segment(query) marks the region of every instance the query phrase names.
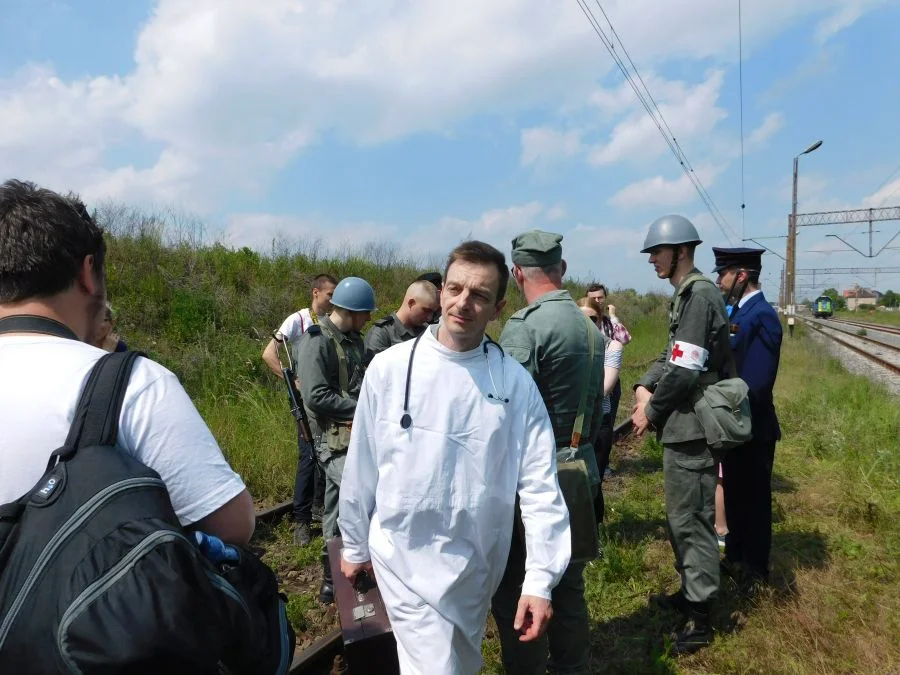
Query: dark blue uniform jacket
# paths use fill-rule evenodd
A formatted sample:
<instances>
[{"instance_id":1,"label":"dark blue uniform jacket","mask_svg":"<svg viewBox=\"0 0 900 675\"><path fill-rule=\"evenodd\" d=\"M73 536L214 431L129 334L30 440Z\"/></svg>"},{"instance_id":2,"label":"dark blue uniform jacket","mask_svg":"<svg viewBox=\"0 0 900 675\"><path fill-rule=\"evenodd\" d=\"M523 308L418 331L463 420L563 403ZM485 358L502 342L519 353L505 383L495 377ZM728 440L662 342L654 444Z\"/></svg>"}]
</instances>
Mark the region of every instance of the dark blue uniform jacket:
<instances>
[{"instance_id":1,"label":"dark blue uniform jacket","mask_svg":"<svg viewBox=\"0 0 900 675\"><path fill-rule=\"evenodd\" d=\"M781 434L773 402L773 390L778 370L782 337L782 328L778 315L765 298L762 292L747 300L743 307L735 309L730 320L730 341L738 374L749 386L753 434L754 440L771 442L780 439Z\"/></svg>"}]
</instances>

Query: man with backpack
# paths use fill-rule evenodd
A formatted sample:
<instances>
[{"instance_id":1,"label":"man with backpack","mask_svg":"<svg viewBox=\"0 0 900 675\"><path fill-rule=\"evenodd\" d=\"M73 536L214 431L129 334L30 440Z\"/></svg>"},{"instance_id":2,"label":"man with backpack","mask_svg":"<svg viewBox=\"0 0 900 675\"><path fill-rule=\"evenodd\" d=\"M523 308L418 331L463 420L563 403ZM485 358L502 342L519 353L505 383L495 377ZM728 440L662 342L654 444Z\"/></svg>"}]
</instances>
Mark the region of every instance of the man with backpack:
<instances>
[{"instance_id":1,"label":"man with backpack","mask_svg":"<svg viewBox=\"0 0 900 675\"><path fill-rule=\"evenodd\" d=\"M664 447L663 463L664 485L670 539L682 587L674 594L650 598L653 604L676 610L684 616L684 624L672 637L672 649L675 654L693 652L711 643L713 638L709 607L719 589L719 549L714 525L715 513L716 460L693 404L701 388L724 379L720 373L728 364L730 355L728 319L722 297L715 285L694 267L694 249L702 242L694 225L681 215L662 216L651 224L643 248L659 279L668 279L675 289L670 314L668 346L634 387L635 401L632 417L635 432L640 436L652 425Z\"/></svg>"},{"instance_id":2,"label":"man with backpack","mask_svg":"<svg viewBox=\"0 0 900 675\"><path fill-rule=\"evenodd\" d=\"M248 543L255 527L253 502L241 478L232 469L178 379L161 365L132 353L107 354L93 345L106 313L105 246L102 232L79 200L12 179L0 186L0 429L0 673L103 672L210 672L238 642L229 631L240 626L224 623L232 601L216 589L236 590L204 557L191 538L197 532L204 543L217 540L240 547Z\"/></svg>"}]
</instances>

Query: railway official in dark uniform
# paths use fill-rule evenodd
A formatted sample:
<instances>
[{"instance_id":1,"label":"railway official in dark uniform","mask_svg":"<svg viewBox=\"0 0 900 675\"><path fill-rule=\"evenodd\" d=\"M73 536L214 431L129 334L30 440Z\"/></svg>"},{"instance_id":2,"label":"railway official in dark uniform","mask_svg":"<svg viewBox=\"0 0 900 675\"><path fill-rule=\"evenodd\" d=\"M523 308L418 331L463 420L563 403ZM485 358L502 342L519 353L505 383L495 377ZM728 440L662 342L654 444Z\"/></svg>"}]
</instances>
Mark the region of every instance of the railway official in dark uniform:
<instances>
[{"instance_id":1,"label":"railway official in dark uniform","mask_svg":"<svg viewBox=\"0 0 900 675\"><path fill-rule=\"evenodd\" d=\"M376 354L394 345L416 337L432 322L434 315L440 313L439 290L427 280L416 280L408 287L403 301L397 311L376 321L367 331L364 340L366 352L366 364L368 364Z\"/></svg>"},{"instance_id":2,"label":"railway official in dark uniform","mask_svg":"<svg viewBox=\"0 0 900 675\"><path fill-rule=\"evenodd\" d=\"M651 224L643 248L660 279L668 279L675 289L671 305L668 346L634 388L635 402L632 418L635 432L639 435L652 425L664 447L663 464L664 486L669 534L682 587L674 594L653 596L650 603L679 611L686 621L672 636L672 649L676 654L693 652L711 643L713 635L710 619L710 603L717 595L720 581L719 550L714 524L715 519L716 457L708 446L705 434L692 404L704 386L719 381L728 362L728 319L722 296L712 282L694 267L694 249L702 242L694 225L682 216L670 215L659 218Z\"/></svg>"},{"instance_id":3,"label":"railway official in dark uniform","mask_svg":"<svg viewBox=\"0 0 900 675\"><path fill-rule=\"evenodd\" d=\"M738 375L746 382L749 388L753 438L748 444L725 452L723 462L723 476L726 515L729 527L725 549L726 568L733 572L740 589L745 592L753 592L757 583L767 581L772 534L771 483L775 446L781 435L773 400L773 390L778 371L782 338L782 328L778 315L766 299L759 285L763 249L741 248L714 248L717 282L727 304L733 307L730 319L730 343Z\"/></svg>"},{"instance_id":4,"label":"railway official in dark uniform","mask_svg":"<svg viewBox=\"0 0 900 675\"><path fill-rule=\"evenodd\" d=\"M508 356L520 362L535 380L552 421L556 444L558 465L568 457L580 409L584 417L576 458L585 459L593 488L599 489L600 478L593 447L588 441L601 420L592 416L603 391L604 340L599 328L587 321L561 281L567 266L562 258L561 235L535 230L518 235L512 242L513 277L530 304L510 317L501 335L500 344ZM584 594L583 562L570 562L561 580L552 593L553 615L546 636L532 642L523 642L512 626L525 573L525 541L514 533L504 576L492 602L492 610L498 627L504 666L509 675L556 673L590 673L590 626ZM579 521L596 528L592 502L588 501L577 514L569 503L574 539ZM592 342L594 354L590 357Z\"/></svg>"},{"instance_id":5,"label":"railway official in dark uniform","mask_svg":"<svg viewBox=\"0 0 900 675\"><path fill-rule=\"evenodd\" d=\"M337 525L339 490L350 437L350 432L364 373L364 344L360 332L375 309L375 294L370 284L359 277L349 277L339 281L331 299L333 310L329 316L320 317L318 324L309 327L300 342L297 361L298 377L302 398L310 416L316 438L315 447L318 459L324 469L326 481L323 521L323 536L326 542L339 534ZM334 597L333 583L327 550L322 548L323 579L319 594L319 601L330 605Z\"/></svg>"}]
</instances>

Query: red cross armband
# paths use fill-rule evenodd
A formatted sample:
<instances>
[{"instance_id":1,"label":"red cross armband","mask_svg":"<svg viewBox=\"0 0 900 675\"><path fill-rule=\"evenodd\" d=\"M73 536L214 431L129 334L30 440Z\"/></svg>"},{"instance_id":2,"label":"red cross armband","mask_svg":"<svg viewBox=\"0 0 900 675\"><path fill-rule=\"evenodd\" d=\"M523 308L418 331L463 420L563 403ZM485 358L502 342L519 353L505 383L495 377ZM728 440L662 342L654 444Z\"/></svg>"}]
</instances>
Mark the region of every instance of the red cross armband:
<instances>
[{"instance_id":1,"label":"red cross armband","mask_svg":"<svg viewBox=\"0 0 900 675\"><path fill-rule=\"evenodd\" d=\"M709 354L708 350L696 345L680 341L676 341L673 345L669 362L674 365L688 369L700 371L705 370L705 364Z\"/></svg>"}]
</instances>

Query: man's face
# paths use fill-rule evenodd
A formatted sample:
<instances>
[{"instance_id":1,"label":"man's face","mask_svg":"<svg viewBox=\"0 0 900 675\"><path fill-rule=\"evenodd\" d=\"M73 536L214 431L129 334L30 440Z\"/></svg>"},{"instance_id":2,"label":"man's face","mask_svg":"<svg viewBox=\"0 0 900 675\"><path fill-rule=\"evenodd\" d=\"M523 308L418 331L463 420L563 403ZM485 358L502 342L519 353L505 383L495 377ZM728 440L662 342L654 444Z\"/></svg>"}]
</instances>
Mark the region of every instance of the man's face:
<instances>
[{"instance_id":1,"label":"man's face","mask_svg":"<svg viewBox=\"0 0 900 675\"><path fill-rule=\"evenodd\" d=\"M716 283L721 291L726 292L730 290L738 274L736 268L727 268L720 271L717 278Z\"/></svg>"},{"instance_id":2,"label":"man's face","mask_svg":"<svg viewBox=\"0 0 900 675\"><path fill-rule=\"evenodd\" d=\"M601 309L605 308L605 304L606 298L605 292L601 289L593 291L587 293L587 297L594 299L597 302Z\"/></svg>"},{"instance_id":3,"label":"man's face","mask_svg":"<svg viewBox=\"0 0 900 675\"><path fill-rule=\"evenodd\" d=\"M89 270L85 270L85 274L90 276L91 283L86 283L83 287L87 294L87 300L85 306L88 319L87 326L87 333L84 341L89 344L97 344L98 340L102 340L109 331L109 327L104 327L107 314L107 299L105 274L103 272L97 273L93 266L93 256L88 256L90 259ZM84 279L89 278L85 275Z\"/></svg>"},{"instance_id":4,"label":"man's face","mask_svg":"<svg viewBox=\"0 0 900 675\"><path fill-rule=\"evenodd\" d=\"M371 312L365 311L352 311L351 314L352 323L351 321L352 330L360 332L366 324L371 318Z\"/></svg>"},{"instance_id":5,"label":"man's face","mask_svg":"<svg viewBox=\"0 0 900 675\"><path fill-rule=\"evenodd\" d=\"M431 300L414 299L409 311L410 321L414 327L420 328L429 325L432 321L435 314L441 310L439 299Z\"/></svg>"},{"instance_id":6,"label":"man's face","mask_svg":"<svg viewBox=\"0 0 900 675\"><path fill-rule=\"evenodd\" d=\"M667 246L658 246L650 249L648 261L653 266L658 278L663 279L669 278L675 252L674 248Z\"/></svg>"},{"instance_id":7,"label":"man's face","mask_svg":"<svg viewBox=\"0 0 900 675\"><path fill-rule=\"evenodd\" d=\"M498 270L491 264L472 263L458 259L449 266L440 297L443 320L443 325L449 333L458 339L477 341L481 339L488 323L499 315L505 304L505 300L498 302L496 298L499 284Z\"/></svg>"},{"instance_id":8,"label":"man's face","mask_svg":"<svg viewBox=\"0 0 900 675\"><path fill-rule=\"evenodd\" d=\"M326 282L321 289L313 288L313 299L312 301L313 309L319 314L329 313L332 309L331 299L335 289L335 285Z\"/></svg>"}]
</instances>

